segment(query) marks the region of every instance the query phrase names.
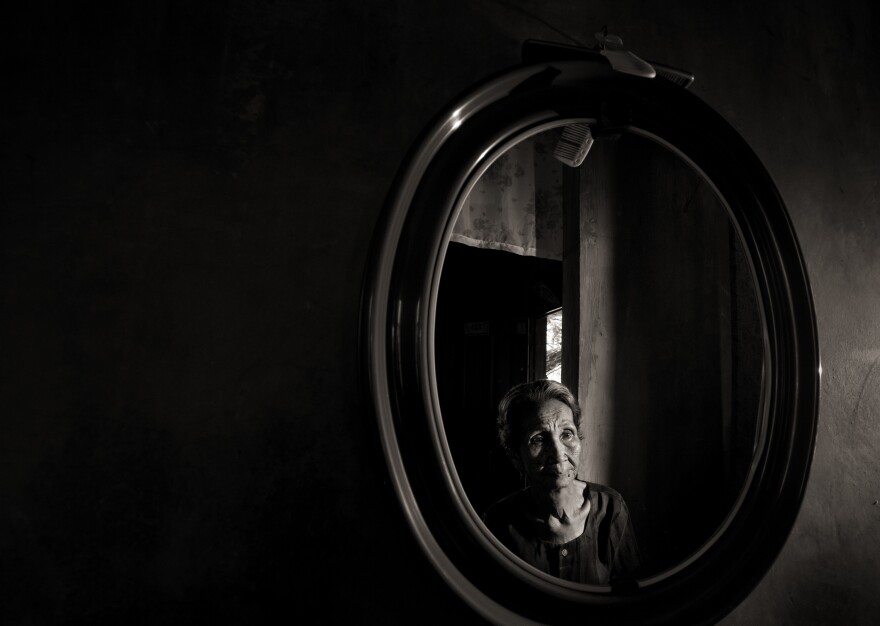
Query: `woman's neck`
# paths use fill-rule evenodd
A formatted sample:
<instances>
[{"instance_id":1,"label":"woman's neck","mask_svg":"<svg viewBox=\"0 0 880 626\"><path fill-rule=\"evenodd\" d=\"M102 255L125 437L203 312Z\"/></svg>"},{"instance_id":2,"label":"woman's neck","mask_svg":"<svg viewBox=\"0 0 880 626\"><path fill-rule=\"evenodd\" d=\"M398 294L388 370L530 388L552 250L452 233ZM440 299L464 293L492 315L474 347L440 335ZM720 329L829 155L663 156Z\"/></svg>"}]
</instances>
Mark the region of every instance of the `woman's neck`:
<instances>
[{"instance_id":1,"label":"woman's neck","mask_svg":"<svg viewBox=\"0 0 880 626\"><path fill-rule=\"evenodd\" d=\"M544 491L539 492L532 490L533 511L543 529L543 539L558 543L570 541L582 533L590 508L589 500L586 496L586 483L576 480L562 488L548 492Z\"/></svg>"}]
</instances>

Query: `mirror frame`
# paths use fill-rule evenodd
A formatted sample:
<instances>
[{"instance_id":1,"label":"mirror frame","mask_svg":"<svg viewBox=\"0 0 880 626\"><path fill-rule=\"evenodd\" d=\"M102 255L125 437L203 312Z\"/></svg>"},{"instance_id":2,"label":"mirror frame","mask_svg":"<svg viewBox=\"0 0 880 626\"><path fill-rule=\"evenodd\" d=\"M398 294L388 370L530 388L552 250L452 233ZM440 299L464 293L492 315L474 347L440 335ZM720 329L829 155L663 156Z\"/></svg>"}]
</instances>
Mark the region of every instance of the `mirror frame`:
<instances>
[{"instance_id":1,"label":"mirror frame","mask_svg":"<svg viewBox=\"0 0 880 626\"><path fill-rule=\"evenodd\" d=\"M376 420L390 481L410 530L430 563L457 594L484 618L496 623L526 622L554 624L586 619L596 624L715 623L742 601L766 573L788 537L802 501L816 438L820 368L816 322L805 264L786 208L767 171L740 135L707 104L659 71L654 79L620 73L598 52L581 51L521 64L485 80L446 106L413 145L394 182L375 234L362 294L360 350L365 398ZM541 130L582 119L596 120L596 132L632 131L655 139L691 163L714 186L728 208L750 260L765 327L764 421L749 480L734 510L699 552L665 573L623 588L577 585L540 573L513 556L489 533L463 493L445 437L434 372L434 314L446 245L460 206L476 179L504 148Z\"/></svg>"}]
</instances>

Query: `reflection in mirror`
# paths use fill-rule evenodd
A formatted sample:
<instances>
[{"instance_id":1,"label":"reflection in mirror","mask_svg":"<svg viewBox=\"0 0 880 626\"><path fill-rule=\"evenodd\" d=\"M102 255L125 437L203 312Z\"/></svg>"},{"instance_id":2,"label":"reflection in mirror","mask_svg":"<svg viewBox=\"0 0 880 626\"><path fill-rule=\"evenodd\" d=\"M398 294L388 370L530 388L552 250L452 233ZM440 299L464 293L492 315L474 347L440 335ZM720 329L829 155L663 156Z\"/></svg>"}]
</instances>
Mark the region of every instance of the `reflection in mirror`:
<instances>
[{"instance_id":1,"label":"reflection in mirror","mask_svg":"<svg viewBox=\"0 0 880 626\"><path fill-rule=\"evenodd\" d=\"M500 444L495 420L499 401L517 383L546 378L559 380L573 392L582 413L577 479L611 487L625 497L642 556L643 578L674 567L702 547L730 514L747 482L761 429L765 334L748 256L722 202L711 185L683 159L652 140L634 133L599 134L584 163L576 168L561 163L553 154L562 130L556 128L521 141L492 163L464 200L446 251L437 302L435 329L436 375L444 428L459 478L475 511L481 516L492 504L527 485Z\"/></svg>"}]
</instances>

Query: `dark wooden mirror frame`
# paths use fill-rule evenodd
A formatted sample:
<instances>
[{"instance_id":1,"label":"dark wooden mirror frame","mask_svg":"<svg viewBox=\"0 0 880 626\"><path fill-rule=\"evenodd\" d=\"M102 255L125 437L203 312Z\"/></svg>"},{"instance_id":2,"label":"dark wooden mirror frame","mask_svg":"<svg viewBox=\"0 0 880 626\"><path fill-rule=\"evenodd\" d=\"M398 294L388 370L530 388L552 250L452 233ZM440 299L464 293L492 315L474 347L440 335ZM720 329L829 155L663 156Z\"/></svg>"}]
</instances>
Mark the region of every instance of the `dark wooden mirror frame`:
<instances>
[{"instance_id":1,"label":"dark wooden mirror frame","mask_svg":"<svg viewBox=\"0 0 880 626\"><path fill-rule=\"evenodd\" d=\"M820 367L815 316L805 265L786 208L767 171L740 135L706 103L660 73L653 79L616 72L604 57L588 50L570 54L543 47L540 57L485 80L447 106L413 146L395 180L376 233L363 291L360 349L366 398L376 418L390 481L414 537L442 578L483 617L494 622L568 623L586 619L595 624L714 623L729 612L757 585L785 543L801 504L815 444ZM738 503L713 537L694 556L661 574L622 588L575 585L538 572L509 553L487 530L463 493L445 437L434 372L434 319L438 286L449 235L462 200L481 172L508 146L541 130L589 118L594 134L632 132L654 139L692 164L719 191L750 259L765 329L764 418L750 477Z\"/></svg>"}]
</instances>

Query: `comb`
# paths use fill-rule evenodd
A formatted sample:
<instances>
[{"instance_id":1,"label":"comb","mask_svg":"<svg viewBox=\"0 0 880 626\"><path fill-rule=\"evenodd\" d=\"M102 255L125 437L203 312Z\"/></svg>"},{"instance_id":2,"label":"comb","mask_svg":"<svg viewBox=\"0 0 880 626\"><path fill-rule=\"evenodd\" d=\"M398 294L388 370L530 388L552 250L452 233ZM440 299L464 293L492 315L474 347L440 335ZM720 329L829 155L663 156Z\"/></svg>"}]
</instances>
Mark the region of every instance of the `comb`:
<instances>
[{"instance_id":1,"label":"comb","mask_svg":"<svg viewBox=\"0 0 880 626\"><path fill-rule=\"evenodd\" d=\"M555 158L565 164L571 167L577 167L583 162L589 151L593 143L593 138L588 123L576 123L565 127L557 143L553 153Z\"/></svg>"}]
</instances>

